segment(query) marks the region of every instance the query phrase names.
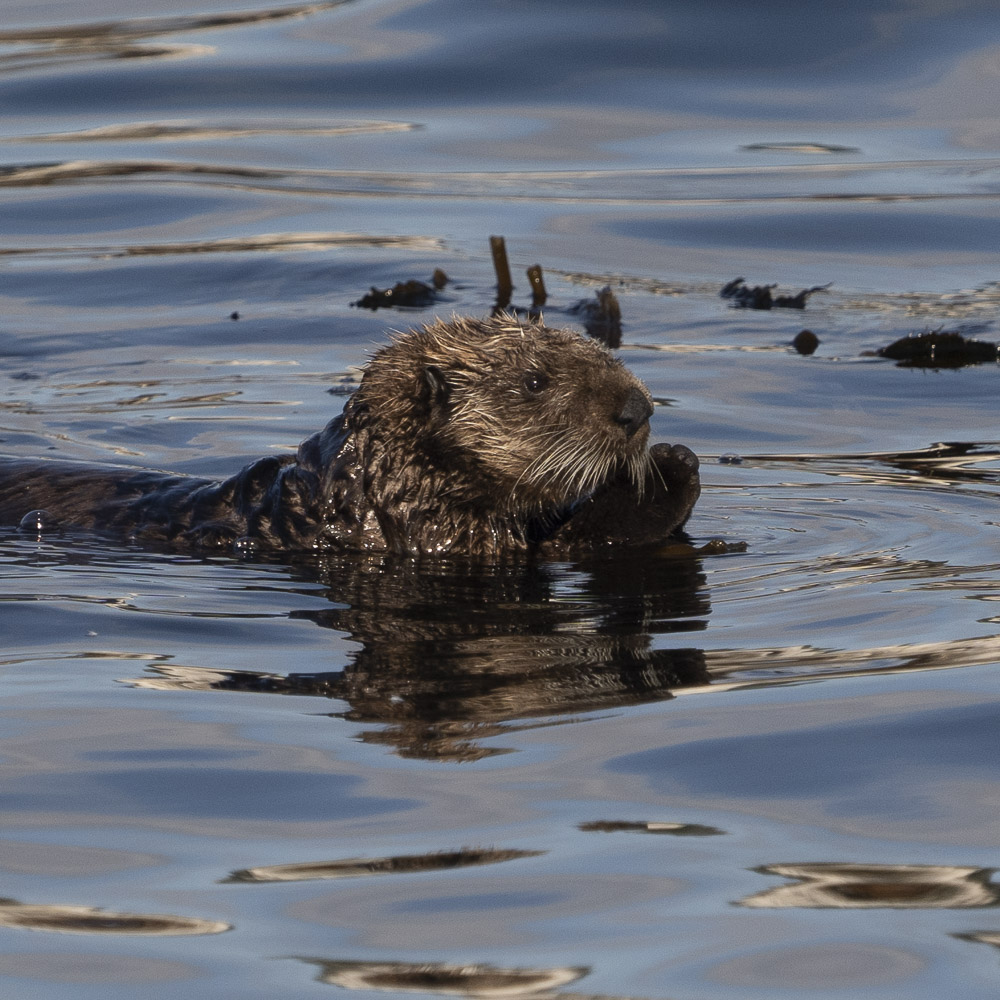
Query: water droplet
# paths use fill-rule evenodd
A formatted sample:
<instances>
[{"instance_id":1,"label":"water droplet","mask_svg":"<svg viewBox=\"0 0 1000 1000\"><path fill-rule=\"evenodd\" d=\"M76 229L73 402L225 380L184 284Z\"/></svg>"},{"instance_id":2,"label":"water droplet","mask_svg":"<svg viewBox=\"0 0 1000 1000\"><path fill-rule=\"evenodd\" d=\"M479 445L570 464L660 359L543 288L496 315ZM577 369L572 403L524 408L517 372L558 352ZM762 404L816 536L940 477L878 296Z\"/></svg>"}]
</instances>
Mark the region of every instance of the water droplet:
<instances>
[{"instance_id":1,"label":"water droplet","mask_svg":"<svg viewBox=\"0 0 1000 1000\"><path fill-rule=\"evenodd\" d=\"M56 526L56 522L52 515L47 511L42 509L37 509L29 512L23 516L19 523L19 528L24 531L39 533L48 530L50 530Z\"/></svg>"}]
</instances>

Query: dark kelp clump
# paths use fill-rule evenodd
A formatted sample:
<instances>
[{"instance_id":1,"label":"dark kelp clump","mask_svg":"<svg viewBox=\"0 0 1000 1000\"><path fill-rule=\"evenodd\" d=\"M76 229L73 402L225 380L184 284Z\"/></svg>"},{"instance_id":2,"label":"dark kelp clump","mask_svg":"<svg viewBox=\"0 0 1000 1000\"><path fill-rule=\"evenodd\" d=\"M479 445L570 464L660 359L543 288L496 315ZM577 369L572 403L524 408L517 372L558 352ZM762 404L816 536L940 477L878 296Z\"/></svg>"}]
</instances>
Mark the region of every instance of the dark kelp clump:
<instances>
[{"instance_id":1,"label":"dark kelp clump","mask_svg":"<svg viewBox=\"0 0 1000 1000\"><path fill-rule=\"evenodd\" d=\"M606 286L595 293L595 298L581 300L566 310L571 314L579 315L587 334L612 349L620 348L622 335L621 310L619 302L610 286Z\"/></svg>"},{"instance_id":2,"label":"dark kelp clump","mask_svg":"<svg viewBox=\"0 0 1000 1000\"><path fill-rule=\"evenodd\" d=\"M804 289L793 295L774 295L773 291L778 285L748 286L744 278L740 277L725 284L719 293L722 298L729 299L735 307L763 310L775 308L785 308L804 309L810 295L829 289L829 284Z\"/></svg>"},{"instance_id":3,"label":"dark kelp clump","mask_svg":"<svg viewBox=\"0 0 1000 1000\"><path fill-rule=\"evenodd\" d=\"M1000 345L992 342L980 341L966 337L957 331L945 331L940 329L903 337L886 346L875 351L874 355L896 360L899 367L958 368L970 365L997 362L1000 358Z\"/></svg>"},{"instance_id":4,"label":"dark kelp clump","mask_svg":"<svg viewBox=\"0 0 1000 1000\"><path fill-rule=\"evenodd\" d=\"M380 289L373 286L362 298L351 304L356 307L370 309L374 311L380 308L403 307L422 308L431 305L437 300L439 291L448 283L447 275L440 269L436 269L433 274L430 285L418 280L411 280L396 283L392 288Z\"/></svg>"},{"instance_id":5,"label":"dark kelp clump","mask_svg":"<svg viewBox=\"0 0 1000 1000\"><path fill-rule=\"evenodd\" d=\"M809 356L815 352L820 342L818 337L812 330L804 329L795 336L792 342L792 347L801 355Z\"/></svg>"}]
</instances>

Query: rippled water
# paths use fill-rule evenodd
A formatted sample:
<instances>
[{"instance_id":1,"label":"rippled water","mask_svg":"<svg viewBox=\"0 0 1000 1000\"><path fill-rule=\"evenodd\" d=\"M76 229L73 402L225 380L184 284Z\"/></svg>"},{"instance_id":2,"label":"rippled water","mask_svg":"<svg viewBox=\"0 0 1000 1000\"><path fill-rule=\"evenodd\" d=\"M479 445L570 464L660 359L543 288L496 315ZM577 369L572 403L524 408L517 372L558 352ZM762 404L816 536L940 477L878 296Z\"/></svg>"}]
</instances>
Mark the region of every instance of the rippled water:
<instances>
[{"instance_id":1,"label":"rippled water","mask_svg":"<svg viewBox=\"0 0 1000 1000\"><path fill-rule=\"evenodd\" d=\"M746 541L746 551L697 559L616 557L495 571L379 558L252 561L151 551L80 533L32 535L1 527L0 972L12 997L291 997L370 993L583 998L994 997L1000 970L996 741L1000 660L997 364L950 370L899 367L870 353L907 333L943 328L995 342L1000 151L997 11L991 3L824 6L657 3L350 0L236 10L225 2L8 0L0 40L0 451L225 475L257 456L290 448L334 414L384 332L443 315L488 313L496 295L488 236L505 234L520 307L531 302L525 267L543 265L549 324L581 325L576 304L611 284L623 308L623 356L657 398L654 439L685 442L703 458L704 495L689 526L694 540ZM439 267L452 279L431 308L375 311L352 306L371 288L429 276ZM831 283L800 309L739 310L717 293L735 276L788 293ZM821 342L808 358L788 345L807 326Z\"/></svg>"}]
</instances>

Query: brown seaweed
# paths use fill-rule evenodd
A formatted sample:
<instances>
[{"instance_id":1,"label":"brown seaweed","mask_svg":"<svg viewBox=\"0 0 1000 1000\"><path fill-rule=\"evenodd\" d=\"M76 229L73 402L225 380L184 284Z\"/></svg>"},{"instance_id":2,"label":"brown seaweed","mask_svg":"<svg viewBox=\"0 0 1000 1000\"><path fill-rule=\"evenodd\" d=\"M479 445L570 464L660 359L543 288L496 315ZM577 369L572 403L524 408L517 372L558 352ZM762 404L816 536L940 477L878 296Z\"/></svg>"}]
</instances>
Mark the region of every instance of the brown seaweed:
<instances>
[{"instance_id":1,"label":"brown seaweed","mask_svg":"<svg viewBox=\"0 0 1000 1000\"><path fill-rule=\"evenodd\" d=\"M819 345L820 341L817 335L812 331L807 329L803 329L792 339L792 346L799 354L807 356L813 354Z\"/></svg>"},{"instance_id":2,"label":"brown seaweed","mask_svg":"<svg viewBox=\"0 0 1000 1000\"><path fill-rule=\"evenodd\" d=\"M619 302L610 286L606 286L595 293L595 298L581 300L567 310L570 313L579 315L587 334L612 349L620 348L622 336L621 311Z\"/></svg>"},{"instance_id":3,"label":"brown seaweed","mask_svg":"<svg viewBox=\"0 0 1000 1000\"><path fill-rule=\"evenodd\" d=\"M402 307L421 308L434 304L438 297L437 293L448 283L447 275L440 269L435 269L431 286L419 280L398 281L392 288L380 289L372 286L369 292L350 305L361 308L367 308L375 311L380 308Z\"/></svg>"},{"instance_id":4,"label":"brown seaweed","mask_svg":"<svg viewBox=\"0 0 1000 1000\"><path fill-rule=\"evenodd\" d=\"M785 308L804 309L809 296L817 292L829 289L829 284L816 286L804 289L793 295L773 295L772 290L778 287L777 284L752 286L747 285L744 278L740 277L725 284L720 291L720 297L731 300L734 307L767 310L774 308Z\"/></svg>"},{"instance_id":5,"label":"brown seaweed","mask_svg":"<svg viewBox=\"0 0 1000 1000\"><path fill-rule=\"evenodd\" d=\"M972 339L956 331L938 330L905 336L874 352L876 356L897 360L898 367L953 368L1000 361L1000 344Z\"/></svg>"}]
</instances>

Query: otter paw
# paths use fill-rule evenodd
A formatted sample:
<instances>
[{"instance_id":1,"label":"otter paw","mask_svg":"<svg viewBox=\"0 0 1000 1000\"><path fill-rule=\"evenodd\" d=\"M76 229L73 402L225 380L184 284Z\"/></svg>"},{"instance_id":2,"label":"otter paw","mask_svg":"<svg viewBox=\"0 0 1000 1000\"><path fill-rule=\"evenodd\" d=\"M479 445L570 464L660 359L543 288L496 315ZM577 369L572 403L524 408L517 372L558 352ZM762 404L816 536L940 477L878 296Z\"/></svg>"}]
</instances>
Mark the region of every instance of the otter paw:
<instances>
[{"instance_id":1,"label":"otter paw","mask_svg":"<svg viewBox=\"0 0 1000 1000\"><path fill-rule=\"evenodd\" d=\"M696 455L688 447L678 444L672 445L661 443L653 446L650 450L650 457L668 487L677 487L690 481L693 477L697 477L700 464Z\"/></svg>"}]
</instances>

